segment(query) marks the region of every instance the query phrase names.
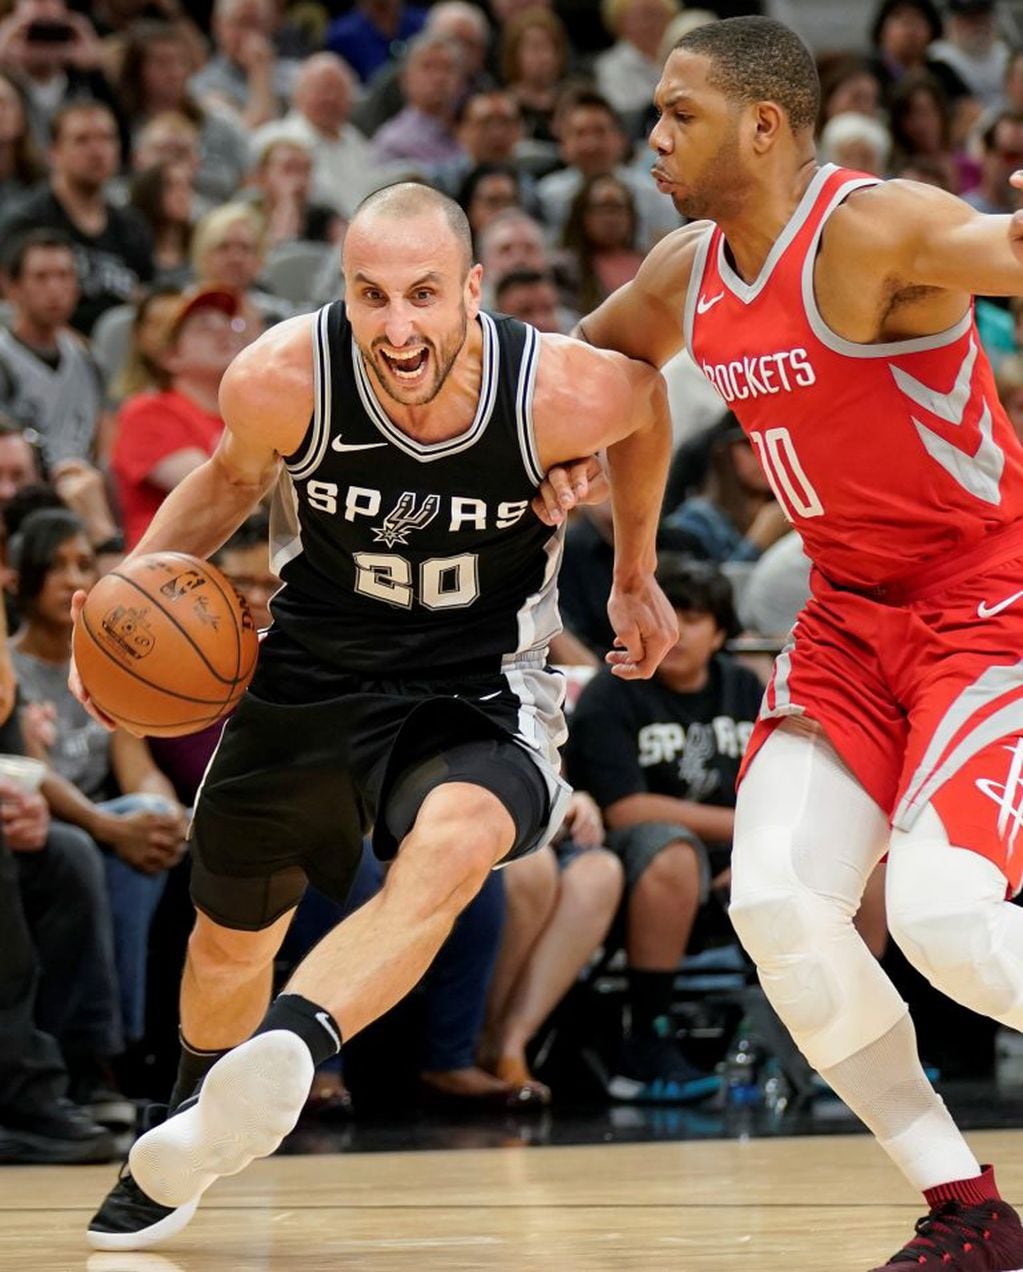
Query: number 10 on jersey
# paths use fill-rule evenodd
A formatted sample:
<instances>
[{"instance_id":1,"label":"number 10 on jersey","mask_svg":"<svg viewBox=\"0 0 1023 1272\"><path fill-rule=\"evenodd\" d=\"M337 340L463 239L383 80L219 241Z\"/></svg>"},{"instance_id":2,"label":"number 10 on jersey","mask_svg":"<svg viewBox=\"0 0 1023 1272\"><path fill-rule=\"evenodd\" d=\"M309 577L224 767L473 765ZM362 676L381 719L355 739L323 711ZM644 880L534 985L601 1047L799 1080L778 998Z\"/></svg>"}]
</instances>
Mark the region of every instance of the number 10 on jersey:
<instances>
[{"instance_id":1,"label":"number 10 on jersey","mask_svg":"<svg viewBox=\"0 0 1023 1272\"><path fill-rule=\"evenodd\" d=\"M824 515L823 504L801 465L789 432L786 428L778 427L761 432L752 430L749 435L767 479L778 502L790 522L797 517L807 519Z\"/></svg>"}]
</instances>

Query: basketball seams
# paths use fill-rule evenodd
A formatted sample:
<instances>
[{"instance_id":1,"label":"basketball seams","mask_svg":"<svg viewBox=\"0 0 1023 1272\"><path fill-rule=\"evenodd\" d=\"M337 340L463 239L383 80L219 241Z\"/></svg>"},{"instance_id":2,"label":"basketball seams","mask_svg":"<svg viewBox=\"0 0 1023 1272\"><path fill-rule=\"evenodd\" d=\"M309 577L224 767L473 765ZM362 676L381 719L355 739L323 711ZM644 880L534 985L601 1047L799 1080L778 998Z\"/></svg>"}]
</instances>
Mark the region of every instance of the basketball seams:
<instances>
[{"instance_id":1,"label":"basketball seams","mask_svg":"<svg viewBox=\"0 0 1023 1272\"><path fill-rule=\"evenodd\" d=\"M121 663L109 653L92 626L87 615L83 609L81 620L94 648L115 667L133 679L158 693L185 702L190 702L205 706L217 706L217 700L186 695L175 690L150 681L129 667ZM222 703L230 702L230 695ZM90 697L95 697L90 690Z\"/></svg>"},{"instance_id":2,"label":"basketball seams","mask_svg":"<svg viewBox=\"0 0 1023 1272\"><path fill-rule=\"evenodd\" d=\"M104 577L114 577L126 583L157 608L188 643L214 679L225 685L230 683L232 687L238 683L238 673L240 661L240 644L237 622L233 623L236 649L236 672L232 675L225 676L213 667L202 649L184 626L167 608L140 585L137 581L115 569ZM223 591L218 586L218 590L223 597ZM213 582L209 575L204 576Z\"/></svg>"}]
</instances>

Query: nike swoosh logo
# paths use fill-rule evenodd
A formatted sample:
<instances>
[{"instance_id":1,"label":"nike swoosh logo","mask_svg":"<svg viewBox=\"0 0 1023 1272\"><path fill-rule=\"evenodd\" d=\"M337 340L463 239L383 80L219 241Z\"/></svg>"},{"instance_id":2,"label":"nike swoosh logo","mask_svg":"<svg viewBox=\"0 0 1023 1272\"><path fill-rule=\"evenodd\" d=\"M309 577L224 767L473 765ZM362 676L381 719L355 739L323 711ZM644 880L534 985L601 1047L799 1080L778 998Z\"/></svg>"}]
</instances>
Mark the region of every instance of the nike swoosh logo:
<instances>
[{"instance_id":1,"label":"nike swoosh logo","mask_svg":"<svg viewBox=\"0 0 1023 1272\"><path fill-rule=\"evenodd\" d=\"M1019 591L1000 601L990 606L985 602L981 602L977 608L977 615L981 618L986 618L994 616L1006 609L1023 596L1023 591Z\"/></svg>"},{"instance_id":2,"label":"nike swoosh logo","mask_svg":"<svg viewBox=\"0 0 1023 1272\"><path fill-rule=\"evenodd\" d=\"M361 451L386 446L388 443L352 444L347 444L342 441L341 437L335 437L331 444L331 449L337 452L346 452Z\"/></svg>"},{"instance_id":3,"label":"nike swoosh logo","mask_svg":"<svg viewBox=\"0 0 1023 1272\"><path fill-rule=\"evenodd\" d=\"M698 314L703 315L708 311L722 299L724 298L725 293L723 290L715 296L708 298L702 295L698 298L697 309Z\"/></svg>"},{"instance_id":4,"label":"nike swoosh logo","mask_svg":"<svg viewBox=\"0 0 1023 1272\"><path fill-rule=\"evenodd\" d=\"M315 1013L315 1017L332 1039L340 1052L341 1047L341 1040L327 1013L323 1011L319 1011Z\"/></svg>"}]
</instances>

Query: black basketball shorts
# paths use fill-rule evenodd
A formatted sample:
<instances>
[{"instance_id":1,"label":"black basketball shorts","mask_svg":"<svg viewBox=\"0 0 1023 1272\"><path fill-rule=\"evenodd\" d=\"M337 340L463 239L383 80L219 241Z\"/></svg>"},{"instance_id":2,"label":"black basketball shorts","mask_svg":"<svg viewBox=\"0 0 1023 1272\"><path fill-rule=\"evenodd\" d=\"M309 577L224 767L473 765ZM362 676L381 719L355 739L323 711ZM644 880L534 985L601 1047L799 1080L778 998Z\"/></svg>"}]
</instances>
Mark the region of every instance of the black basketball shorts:
<instances>
[{"instance_id":1,"label":"black basketball shorts","mask_svg":"<svg viewBox=\"0 0 1023 1272\"><path fill-rule=\"evenodd\" d=\"M562 820L569 793L548 756L534 746L538 721L534 710L527 723L534 745L527 745L519 725L522 710L521 671L446 679L404 681L331 676L331 698L308 701L318 690L309 677L283 676L278 663L261 659L258 675L228 724L201 787L190 834L193 900L197 909L225 927L262 930L298 903L307 882L342 903L355 877L364 837L372 827L374 850L383 859L393 856L430 789L449 781L472 782L494 793L516 823L516 841L505 862L547 843ZM551 681L550 692L560 691L554 673L539 672ZM529 695L541 698L532 684Z\"/></svg>"}]
</instances>

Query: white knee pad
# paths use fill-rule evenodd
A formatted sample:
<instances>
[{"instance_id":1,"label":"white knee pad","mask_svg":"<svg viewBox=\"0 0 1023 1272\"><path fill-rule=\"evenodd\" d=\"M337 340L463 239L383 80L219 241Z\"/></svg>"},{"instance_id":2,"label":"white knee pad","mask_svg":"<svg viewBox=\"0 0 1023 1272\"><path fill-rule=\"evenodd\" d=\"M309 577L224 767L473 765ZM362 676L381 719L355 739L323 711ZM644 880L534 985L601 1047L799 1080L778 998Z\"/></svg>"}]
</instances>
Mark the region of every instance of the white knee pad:
<instances>
[{"instance_id":1,"label":"white knee pad","mask_svg":"<svg viewBox=\"0 0 1023 1272\"><path fill-rule=\"evenodd\" d=\"M743 944L756 964L764 991L807 1059L818 1069L829 1069L884 1035L904 1014L905 1006L851 923L867 880L887 841L887 820L843 766L825 738L781 727L767 740L740 788L733 847L730 917Z\"/></svg>"},{"instance_id":2,"label":"white knee pad","mask_svg":"<svg viewBox=\"0 0 1023 1272\"><path fill-rule=\"evenodd\" d=\"M1005 878L995 864L973 852L950 845L938 814L929 806L922 811L910 831L893 833L886 889L889 930L911 963L937 988L956 1001L980 1013L1015 1024L1023 997L1023 913L1005 903Z\"/></svg>"},{"instance_id":3,"label":"white knee pad","mask_svg":"<svg viewBox=\"0 0 1023 1272\"><path fill-rule=\"evenodd\" d=\"M905 1013L905 1005L853 927L852 914L856 907L814 891L798 879L792 864L791 835L785 829L769 827L738 840L733 851L731 917L740 939L756 964L764 992L811 1064L819 1070L830 1069L886 1033Z\"/></svg>"}]
</instances>

